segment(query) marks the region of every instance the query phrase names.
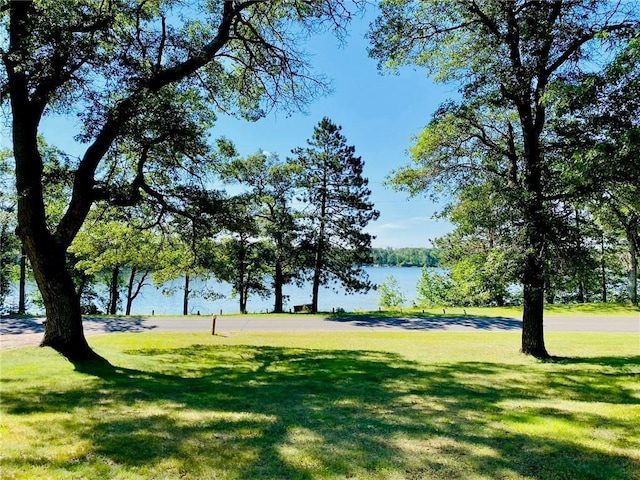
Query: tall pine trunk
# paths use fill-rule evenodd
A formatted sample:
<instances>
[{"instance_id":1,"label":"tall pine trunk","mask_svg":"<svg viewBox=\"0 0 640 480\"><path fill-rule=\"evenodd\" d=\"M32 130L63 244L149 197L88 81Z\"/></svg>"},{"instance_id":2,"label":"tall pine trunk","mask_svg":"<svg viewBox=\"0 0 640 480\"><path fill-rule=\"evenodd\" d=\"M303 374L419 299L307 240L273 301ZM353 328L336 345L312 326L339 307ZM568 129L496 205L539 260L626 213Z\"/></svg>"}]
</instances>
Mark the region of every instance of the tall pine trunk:
<instances>
[{"instance_id":1,"label":"tall pine trunk","mask_svg":"<svg viewBox=\"0 0 640 480\"><path fill-rule=\"evenodd\" d=\"M284 308L283 301L283 291L284 277L282 264L278 259L275 264L274 283L274 292L275 296L274 307L274 313L282 313Z\"/></svg>"},{"instance_id":2,"label":"tall pine trunk","mask_svg":"<svg viewBox=\"0 0 640 480\"><path fill-rule=\"evenodd\" d=\"M318 312L318 301L320 282L321 278L322 264L322 255L319 249L316 253L314 267L314 273L312 285L312 306L311 310L313 314Z\"/></svg>"},{"instance_id":3,"label":"tall pine trunk","mask_svg":"<svg viewBox=\"0 0 640 480\"><path fill-rule=\"evenodd\" d=\"M321 281L321 275L324 267L325 245L326 224L327 206L327 172L323 173L321 193L322 192L319 220L320 222L318 240L316 248L314 263L314 271L312 287L312 313L318 313L318 303L319 289Z\"/></svg>"},{"instance_id":4,"label":"tall pine trunk","mask_svg":"<svg viewBox=\"0 0 640 480\"><path fill-rule=\"evenodd\" d=\"M184 290L183 303L183 315L188 315L188 307L190 291L190 277L189 273L186 273L185 276Z\"/></svg>"}]
</instances>

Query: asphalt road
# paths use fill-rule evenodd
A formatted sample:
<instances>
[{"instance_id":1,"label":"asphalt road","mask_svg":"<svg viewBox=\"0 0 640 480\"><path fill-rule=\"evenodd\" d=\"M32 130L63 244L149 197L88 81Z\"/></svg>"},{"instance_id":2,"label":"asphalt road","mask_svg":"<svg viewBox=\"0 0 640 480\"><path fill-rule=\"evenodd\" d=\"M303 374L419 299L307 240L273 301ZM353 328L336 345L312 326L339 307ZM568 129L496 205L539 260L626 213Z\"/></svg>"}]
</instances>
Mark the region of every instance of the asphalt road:
<instances>
[{"instance_id":1,"label":"asphalt road","mask_svg":"<svg viewBox=\"0 0 640 480\"><path fill-rule=\"evenodd\" d=\"M390 318L370 316L305 316L284 314L280 316L270 315L218 316L216 320L216 333L228 333L244 331L355 331L359 330L374 331L516 331L521 329L522 322L519 318L445 315L441 316L399 316ZM163 317L133 316L131 317L101 318L84 319L84 328L87 335L122 332L167 331L212 331L212 318L208 316L196 317ZM613 332L638 334L640 352L640 316L593 316L548 316L545 320L545 332ZM27 345L37 345L42 338L44 318L20 318L2 317L0 321L0 348L4 349Z\"/></svg>"}]
</instances>

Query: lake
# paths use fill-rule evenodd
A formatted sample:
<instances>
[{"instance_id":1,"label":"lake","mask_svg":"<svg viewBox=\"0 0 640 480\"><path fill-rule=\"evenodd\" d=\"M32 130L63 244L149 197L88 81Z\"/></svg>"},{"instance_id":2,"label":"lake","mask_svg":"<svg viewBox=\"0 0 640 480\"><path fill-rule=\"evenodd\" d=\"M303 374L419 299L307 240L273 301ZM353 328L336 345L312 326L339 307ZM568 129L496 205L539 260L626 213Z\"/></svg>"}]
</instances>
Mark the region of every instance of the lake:
<instances>
[{"instance_id":1,"label":"lake","mask_svg":"<svg viewBox=\"0 0 640 480\"><path fill-rule=\"evenodd\" d=\"M183 280L176 280L159 287L145 286L132 304L132 314L148 315L152 313L164 315L182 314ZM217 313L239 313L238 300L231 295L231 288L228 284L208 281L205 289L212 289L225 297L219 300L207 300L197 295L199 290L204 290L205 286L202 281L194 280L190 283L194 295L189 302L189 312L195 315L198 311L202 314ZM346 311L365 310L374 310L378 308L379 293L374 290L364 293L348 295L338 286L337 292L329 288L321 287L318 299L320 312L341 308ZM407 299L407 306L416 298L416 288L421 272L421 267L364 267L369 279L376 285L383 283L390 275L394 276ZM306 283L301 287L287 284L284 288L285 302L285 310L290 310L295 305L311 303L311 283ZM248 297L247 308L250 313L270 312L273 308L273 296L263 299L256 295ZM162 293L163 289L175 290L170 296Z\"/></svg>"},{"instance_id":2,"label":"lake","mask_svg":"<svg viewBox=\"0 0 640 480\"><path fill-rule=\"evenodd\" d=\"M145 285L133 303L131 315L182 315L183 296L183 278L159 286ZM191 280L192 296L189 301L189 314L234 313L239 313L238 299L232 296L230 284L211 281ZM338 286L337 291L321 286L318 300L320 311L330 311L341 308L346 311L367 310L374 310L378 308L379 293L375 290L364 293L348 295ZM364 269L373 283L377 285L382 283L390 276L395 277L407 300L405 305L410 306L416 297L416 288L421 272L421 267L365 267ZM306 283L301 287L290 285L284 286L285 302L285 311L292 310L294 305L311 303L311 283ZM249 313L263 313L273 310L273 296L264 299L254 295L249 297L247 308ZM207 290L222 294L223 299L209 300L199 294ZM5 299L5 305L17 305L17 289L14 285L12 295ZM28 312L36 314L43 314L43 310L38 308L28 301ZM27 285L27 298L36 286L30 281ZM123 305L126 301L123 292L120 297ZM104 305L99 305L100 310L104 310ZM119 313L125 310L121 307Z\"/></svg>"}]
</instances>

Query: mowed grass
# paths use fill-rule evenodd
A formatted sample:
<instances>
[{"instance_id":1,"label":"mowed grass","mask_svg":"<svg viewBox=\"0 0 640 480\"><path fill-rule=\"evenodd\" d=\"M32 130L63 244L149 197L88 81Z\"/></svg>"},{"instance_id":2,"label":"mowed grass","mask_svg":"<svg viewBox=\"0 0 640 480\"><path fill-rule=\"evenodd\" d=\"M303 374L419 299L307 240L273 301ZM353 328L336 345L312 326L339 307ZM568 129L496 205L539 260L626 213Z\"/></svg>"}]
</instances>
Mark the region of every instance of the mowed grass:
<instances>
[{"instance_id":1,"label":"mowed grass","mask_svg":"<svg viewBox=\"0 0 640 480\"><path fill-rule=\"evenodd\" d=\"M381 309L377 312L357 312L361 314L391 316L399 313L410 314L423 314L440 316L444 315L469 315L482 317L486 316L501 317L522 318L523 306L487 307L475 307L441 306L424 308L407 307L401 310ZM544 317L565 316L636 316L640 317L640 308L630 304L612 303L575 303L571 304L544 304Z\"/></svg>"},{"instance_id":2,"label":"mowed grass","mask_svg":"<svg viewBox=\"0 0 640 480\"><path fill-rule=\"evenodd\" d=\"M90 344L114 365L72 365L49 349L24 348L2 352L2 412L0 436L1 478L6 479L346 479L640 479L640 338L631 334L547 334L548 350L565 357L544 363L517 353L519 334L499 332L316 332L312 333L239 333L224 337L197 333L114 334L90 337Z\"/></svg>"}]
</instances>

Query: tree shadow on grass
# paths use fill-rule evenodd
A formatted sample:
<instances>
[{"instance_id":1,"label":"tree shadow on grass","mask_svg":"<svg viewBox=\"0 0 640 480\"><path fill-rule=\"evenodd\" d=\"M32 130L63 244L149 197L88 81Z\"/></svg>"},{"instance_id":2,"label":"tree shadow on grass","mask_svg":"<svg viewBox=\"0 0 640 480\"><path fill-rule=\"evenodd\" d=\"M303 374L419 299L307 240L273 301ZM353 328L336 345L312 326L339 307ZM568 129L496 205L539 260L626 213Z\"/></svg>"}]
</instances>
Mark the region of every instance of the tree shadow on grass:
<instances>
[{"instance_id":1,"label":"tree shadow on grass","mask_svg":"<svg viewBox=\"0 0 640 480\"><path fill-rule=\"evenodd\" d=\"M490 317L467 315L439 315L423 314L399 315L395 317L371 315L366 316L358 315L341 314L329 317L328 321L347 323L361 327L413 330L445 330L453 327L458 328L478 330L503 330L510 331L522 329L522 321L518 319L498 316Z\"/></svg>"},{"instance_id":2,"label":"tree shadow on grass","mask_svg":"<svg viewBox=\"0 0 640 480\"><path fill-rule=\"evenodd\" d=\"M595 376L593 370L560 365L531 372L529 366L474 362L428 365L409 361L394 353L362 351L316 350L268 347L194 345L177 349L146 349L128 353L145 358L153 366L140 371L96 362L77 364L77 370L87 375L84 384L58 390L26 389L3 393L3 409L11 414L70 412L90 417L59 427L69 429L69 436L91 444L89 453L60 467L72 472L79 461L100 472L113 466L129 471L142 469L151 477L178 478L320 478L501 478L518 476L537 479L574 478L633 479L640 467L635 457L577 442L575 438L528 428L552 419L568 428L607 430L611 446L624 452L627 433L631 428L638 439L637 425L596 412L566 409L559 402L604 402L631 406L639 402L623 370L638 363L638 357L627 358L619 375ZM611 358L589 359L590 365L612 366ZM30 462L29 455L9 462Z\"/></svg>"}]
</instances>

